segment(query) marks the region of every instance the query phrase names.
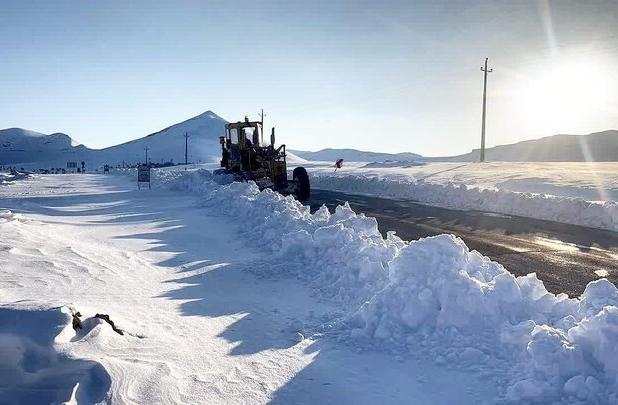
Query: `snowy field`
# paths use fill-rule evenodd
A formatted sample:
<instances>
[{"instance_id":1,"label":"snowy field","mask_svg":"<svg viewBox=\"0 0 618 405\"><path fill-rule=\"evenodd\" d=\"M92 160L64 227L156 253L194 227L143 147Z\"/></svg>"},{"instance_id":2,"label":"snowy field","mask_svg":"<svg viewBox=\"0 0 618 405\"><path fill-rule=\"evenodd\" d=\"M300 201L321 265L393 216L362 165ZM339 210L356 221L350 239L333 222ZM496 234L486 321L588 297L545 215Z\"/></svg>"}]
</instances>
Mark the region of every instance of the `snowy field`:
<instances>
[{"instance_id":1,"label":"snowy field","mask_svg":"<svg viewBox=\"0 0 618 405\"><path fill-rule=\"evenodd\" d=\"M0 171L0 185L10 183L27 178L29 174L23 173L17 173L13 174L6 172L4 172Z\"/></svg>"},{"instance_id":2,"label":"snowy field","mask_svg":"<svg viewBox=\"0 0 618 405\"><path fill-rule=\"evenodd\" d=\"M385 240L378 231L376 221L341 205L333 214L322 208L314 214L294 200L268 191L259 192L253 184L232 183L205 170L184 171L164 170L156 172L152 190L137 190L130 170L121 175L36 175L0 184L0 402L17 403L268 403L425 403L430 404L519 402L618 403L618 289L604 279L589 284L580 300L548 293L534 275L516 278L500 265L468 249L460 239L445 235L407 243L391 234ZM107 314L121 334L94 314Z\"/></svg>"},{"instance_id":3,"label":"snowy field","mask_svg":"<svg viewBox=\"0 0 618 405\"><path fill-rule=\"evenodd\" d=\"M391 198L412 199L426 204L461 210L480 210L535 218L618 231L618 163L508 163L504 162L482 163L431 163L413 166L409 164L393 162L373 163L344 163L344 167L335 173L332 162L303 164L309 168L313 188L317 188Z\"/></svg>"}]
</instances>

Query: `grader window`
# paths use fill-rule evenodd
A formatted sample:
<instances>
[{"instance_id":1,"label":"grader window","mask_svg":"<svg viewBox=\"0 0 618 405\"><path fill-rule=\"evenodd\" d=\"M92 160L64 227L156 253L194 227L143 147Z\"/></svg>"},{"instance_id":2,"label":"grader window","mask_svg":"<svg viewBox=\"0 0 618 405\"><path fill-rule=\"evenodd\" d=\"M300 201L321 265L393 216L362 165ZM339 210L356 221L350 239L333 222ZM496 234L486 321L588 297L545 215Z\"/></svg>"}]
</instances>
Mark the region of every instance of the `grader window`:
<instances>
[{"instance_id":1,"label":"grader window","mask_svg":"<svg viewBox=\"0 0 618 405\"><path fill-rule=\"evenodd\" d=\"M231 129L230 130L230 135L231 143L234 144L238 144L239 139L238 137L238 133L237 129L233 128Z\"/></svg>"},{"instance_id":2,"label":"grader window","mask_svg":"<svg viewBox=\"0 0 618 405\"><path fill-rule=\"evenodd\" d=\"M259 134L257 138L257 140L254 136L254 132L256 128L251 127L247 127L242 129L246 140L247 143L248 141L248 145L254 145L256 140L259 144ZM258 146L257 144L254 146Z\"/></svg>"}]
</instances>

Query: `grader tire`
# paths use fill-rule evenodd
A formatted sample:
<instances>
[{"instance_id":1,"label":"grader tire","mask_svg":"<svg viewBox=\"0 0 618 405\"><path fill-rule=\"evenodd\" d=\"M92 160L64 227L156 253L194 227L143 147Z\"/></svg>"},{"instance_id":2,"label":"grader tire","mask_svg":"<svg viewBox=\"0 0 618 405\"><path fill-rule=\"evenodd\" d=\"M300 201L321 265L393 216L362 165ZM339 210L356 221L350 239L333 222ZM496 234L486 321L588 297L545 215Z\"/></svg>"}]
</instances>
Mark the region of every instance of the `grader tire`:
<instances>
[{"instance_id":1,"label":"grader tire","mask_svg":"<svg viewBox=\"0 0 618 405\"><path fill-rule=\"evenodd\" d=\"M310 184L308 175L306 169L303 167L298 167L293 170L293 179L297 184L296 198L300 201L305 201L309 199L310 195Z\"/></svg>"}]
</instances>

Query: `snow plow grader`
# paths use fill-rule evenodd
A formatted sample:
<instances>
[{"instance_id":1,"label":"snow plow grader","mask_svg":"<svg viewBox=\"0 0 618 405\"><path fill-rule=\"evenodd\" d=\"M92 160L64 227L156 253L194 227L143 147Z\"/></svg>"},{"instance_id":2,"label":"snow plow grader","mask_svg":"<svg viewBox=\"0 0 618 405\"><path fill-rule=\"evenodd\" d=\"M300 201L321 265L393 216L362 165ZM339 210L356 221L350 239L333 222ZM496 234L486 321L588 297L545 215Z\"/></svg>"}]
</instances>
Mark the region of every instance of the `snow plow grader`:
<instances>
[{"instance_id":1,"label":"snow plow grader","mask_svg":"<svg viewBox=\"0 0 618 405\"><path fill-rule=\"evenodd\" d=\"M285 143L275 148L275 132L273 127L270 137L270 144L265 143L263 137L263 123L259 121L250 121L246 116L244 121L229 123L225 125L225 135L220 137L220 142L222 150L221 167L217 172L222 173L233 174L235 181L254 181L261 190L268 188L285 195L292 195L302 202L310 198L310 185L307 171L302 167L296 167L293 171L292 178L288 180Z\"/></svg>"}]
</instances>

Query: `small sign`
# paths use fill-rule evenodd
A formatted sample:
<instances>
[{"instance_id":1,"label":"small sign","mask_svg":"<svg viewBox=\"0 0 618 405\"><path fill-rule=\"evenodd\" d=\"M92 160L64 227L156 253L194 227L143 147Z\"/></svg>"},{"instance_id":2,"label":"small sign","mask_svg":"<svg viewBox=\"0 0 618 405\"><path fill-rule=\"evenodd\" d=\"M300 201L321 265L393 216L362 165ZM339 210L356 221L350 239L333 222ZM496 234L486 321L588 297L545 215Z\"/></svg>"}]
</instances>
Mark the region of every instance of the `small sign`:
<instances>
[{"instance_id":1,"label":"small sign","mask_svg":"<svg viewBox=\"0 0 618 405\"><path fill-rule=\"evenodd\" d=\"M110 170L109 165L105 164L107 165L104 165L104 173L107 174L108 174Z\"/></svg>"},{"instance_id":2,"label":"small sign","mask_svg":"<svg viewBox=\"0 0 618 405\"><path fill-rule=\"evenodd\" d=\"M142 183L148 183L149 188L150 190L150 175L151 173L150 166L143 164L139 166L138 167L138 189L140 189L141 182Z\"/></svg>"},{"instance_id":3,"label":"small sign","mask_svg":"<svg viewBox=\"0 0 618 405\"><path fill-rule=\"evenodd\" d=\"M69 169L73 168L77 168L77 162L67 162L67 168Z\"/></svg>"}]
</instances>

